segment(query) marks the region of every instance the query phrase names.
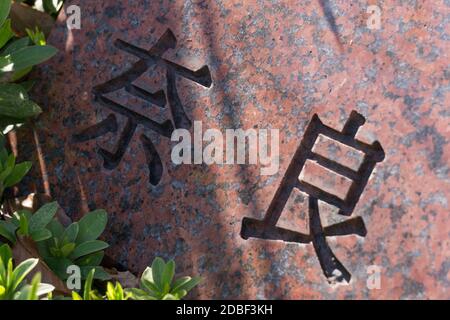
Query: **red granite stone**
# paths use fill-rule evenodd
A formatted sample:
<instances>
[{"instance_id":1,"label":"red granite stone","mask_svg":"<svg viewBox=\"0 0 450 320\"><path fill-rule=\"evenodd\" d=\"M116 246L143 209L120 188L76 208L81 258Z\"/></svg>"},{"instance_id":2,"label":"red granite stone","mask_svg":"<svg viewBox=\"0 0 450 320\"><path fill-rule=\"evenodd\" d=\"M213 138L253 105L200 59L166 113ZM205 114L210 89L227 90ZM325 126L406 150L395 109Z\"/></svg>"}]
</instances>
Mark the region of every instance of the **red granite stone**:
<instances>
[{"instance_id":1,"label":"red granite stone","mask_svg":"<svg viewBox=\"0 0 450 320\"><path fill-rule=\"evenodd\" d=\"M73 218L79 218L90 209L105 208L109 214L109 226L104 237L112 246L107 252L117 263L139 273L157 256L176 259L180 274L202 275L204 282L194 293L195 298L322 299L403 299L450 298L449 145L449 103L450 73L448 56L450 35L449 21L450 5L449 1L289 1L215 1L68 1L65 5L80 4L82 14L80 30L67 30L63 13L48 42L60 48L60 53L39 71L43 79L36 92L45 111L35 124L36 136L42 161L35 169L35 175L43 175L49 192ZM377 164L350 218L360 217L364 220L367 235L326 236L335 255L353 277L347 285L331 286L324 275L312 244L240 237L243 218L263 219L314 114L327 125L340 131L354 109L367 119L355 137L369 144L377 140L384 150L385 159ZM124 116L108 110L94 99L95 87L122 74L139 60L113 44L118 38L148 51L169 28L176 39L176 47L165 52L163 58L195 71L208 65L212 80L211 87L177 76L176 84L181 102L190 121L202 121L204 128L280 129L280 169L273 177L260 175L260 165L174 165L169 157L174 143L139 124L118 166L111 170L104 167L99 148L114 152L127 120ZM276 227L308 233L308 195L296 190L288 199ZM156 107L121 90L108 97L158 122L171 119L168 108ZM117 131L88 141L74 140L74 135L108 118L111 113L117 118ZM166 72L159 62L133 83L154 92L166 88ZM154 143L164 169L159 183L155 187L151 182L143 133ZM340 159L349 167L358 167L361 156L338 147L325 147L321 149L327 157ZM349 218L338 214L334 206L320 201L319 206L323 226L327 227ZM381 11L381 30L372 30L366 27L368 4L380 5ZM372 264L381 267L381 289L368 289L368 269ZM343 189L338 180L331 190Z\"/></svg>"}]
</instances>

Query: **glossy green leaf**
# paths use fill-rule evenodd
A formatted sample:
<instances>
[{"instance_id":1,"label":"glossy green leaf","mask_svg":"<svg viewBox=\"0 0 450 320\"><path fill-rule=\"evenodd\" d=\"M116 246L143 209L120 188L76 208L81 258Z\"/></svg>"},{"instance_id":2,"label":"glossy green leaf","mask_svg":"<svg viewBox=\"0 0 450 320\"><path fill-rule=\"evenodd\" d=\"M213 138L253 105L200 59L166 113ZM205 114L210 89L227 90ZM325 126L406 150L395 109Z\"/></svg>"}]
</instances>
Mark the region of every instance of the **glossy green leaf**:
<instances>
[{"instance_id":1,"label":"glossy green leaf","mask_svg":"<svg viewBox=\"0 0 450 320\"><path fill-rule=\"evenodd\" d=\"M29 221L26 215L22 213L20 214L19 223L19 233L24 236L28 236L29 234Z\"/></svg>"},{"instance_id":2,"label":"glossy green leaf","mask_svg":"<svg viewBox=\"0 0 450 320\"><path fill-rule=\"evenodd\" d=\"M16 242L16 238L14 232L11 232L11 229L9 228L8 227L9 222L4 221L0 221L0 236L4 237L5 238L9 241L14 244ZM12 225L11 223L10 225Z\"/></svg>"},{"instance_id":3,"label":"glossy green leaf","mask_svg":"<svg viewBox=\"0 0 450 320\"><path fill-rule=\"evenodd\" d=\"M30 227L30 232L34 232L41 229L45 228L52 220L56 213L58 209L58 205L57 202L53 202L44 205L37 211L33 214L30 220L29 229Z\"/></svg>"},{"instance_id":4,"label":"glossy green leaf","mask_svg":"<svg viewBox=\"0 0 450 320\"><path fill-rule=\"evenodd\" d=\"M54 238L61 238L63 233L64 233L64 229L63 225L56 219L54 219L48 224L47 228L51 231Z\"/></svg>"},{"instance_id":5,"label":"glossy green leaf","mask_svg":"<svg viewBox=\"0 0 450 320\"><path fill-rule=\"evenodd\" d=\"M75 261L77 265L82 266L99 266L102 261L104 256L104 252L102 251L100 251L95 253L84 256L80 258Z\"/></svg>"},{"instance_id":6,"label":"glossy green leaf","mask_svg":"<svg viewBox=\"0 0 450 320\"><path fill-rule=\"evenodd\" d=\"M20 222L21 216L23 216L29 221L31 218L32 214L29 210L23 209L24 210L20 210L13 213L12 217L11 222L18 227L20 226Z\"/></svg>"},{"instance_id":7,"label":"glossy green leaf","mask_svg":"<svg viewBox=\"0 0 450 320\"><path fill-rule=\"evenodd\" d=\"M23 87L17 84L0 84L0 116L4 116L18 119L22 119L38 115L42 112L41 108L37 104L30 100L26 91Z\"/></svg>"},{"instance_id":8,"label":"glossy green leaf","mask_svg":"<svg viewBox=\"0 0 450 320\"><path fill-rule=\"evenodd\" d=\"M24 176L28 173L32 166L32 162L23 162L15 166L11 173L9 174L4 183L5 188L6 187L10 187L15 185L21 181Z\"/></svg>"},{"instance_id":9,"label":"glossy green leaf","mask_svg":"<svg viewBox=\"0 0 450 320\"><path fill-rule=\"evenodd\" d=\"M106 226L107 220L107 215L106 211L102 210L97 210L87 214L78 222L79 228L76 244L80 244L88 241L95 240L101 235L104 230Z\"/></svg>"},{"instance_id":10,"label":"glossy green leaf","mask_svg":"<svg viewBox=\"0 0 450 320\"><path fill-rule=\"evenodd\" d=\"M77 222L75 222L68 226L64 232L61 237L63 244L70 243L75 243L79 230L79 226Z\"/></svg>"},{"instance_id":11,"label":"glossy green leaf","mask_svg":"<svg viewBox=\"0 0 450 320\"><path fill-rule=\"evenodd\" d=\"M175 273L175 262L172 260L171 260L167 263L166 264L162 275L163 291L164 293L168 293L170 291L170 287Z\"/></svg>"},{"instance_id":12,"label":"glossy green leaf","mask_svg":"<svg viewBox=\"0 0 450 320\"><path fill-rule=\"evenodd\" d=\"M84 299L77 293L78 292L72 291L72 292L72 300L76 301L80 301Z\"/></svg>"},{"instance_id":13,"label":"glossy green leaf","mask_svg":"<svg viewBox=\"0 0 450 320\"><path fill-rule=\"evenodd\" d=\"M47 12L51 14L56 14L61 8L63 4L63 0L43 0L43 6L46 12Z\"/></svg>"},{"instance_id":14,"label":"glossy green leaf","mask_svg":"<svg viewBox=\"0 0 450 320\"><path fill-rule=\"evenodd\" d=\"M30 40L28 37L24 37L12 41L1 53L1 55L7 55L11 53L21 49L28 46L30 44Z\"/></svg>"},{"instance_id":15,"label":"glossy green leaf","mask_svg":"<svg viewBox=\"0 0 450 320\"><path fill-rule=\"evenodd\" d=\"M74 259L74 260L83 256L89 254L105 249L109 246L107 243L99 240L95 240L91 241L88 241L77 246L69 258Z\"/></svg>"},{"instance_id":16,"label":"glossy green leaf","mask_svg":"<svg viewBox=\"0 0 450 320\"><path fill-rule=\"evenodd\" d=\"M67 243L61 247L60 250L61 253L63 257L69 257L75 249L76 245L75 243Z\"/></svg>"},{"instance_id":17,"label":"glossy green leaf","mask_svg":"<svg viewBox=\"0 0 450 320\"><path fill-rule=\"evenodd\" d=\"M18 81L27 75L32 71L32 67L28 67L23 69L15 71L11 79L12 82L16 82Z\"/></svg>"},{"instance_id":18,"label":"glossy green leaf","mask_svg":"<svg viewBox=\"0 0 450 320\"><path fill-rule=\"evenodd\" d=\"M106 281L111 279L111 275L104 270L103 267L99 266L82 266L84 267L80 267L81 271L82 278L85 279L91 269L95 269L95 272L94 279L97 279L102 281Z\"/></svg>"},{"instance_id":19,"label":"glossy green leaf","mask_svg":"<svg viewBox=\"0 0 450 320\"><path fill-rule=\"evenodd\" d=\"M90 294L92 286L93 278L94 280L95 269L92 269L89 273L86 279L83 294L83 299L86 300L90 300Z\"/></svg>"},{"instance_id":20,"label":"glossy green leaf","mask_svg":"<svg viewBox=\"0 0 450 320\"><path fill-rule=\"evenodd\" d=\"M67 269L70 265L74 265L72 261L66 258L60 258L50 257L45 259L46 264L50 267L50 268L60 279L65 280L68 278Z\"/></svg>"},{"instance_id":21,"label":"glossy green leaf","mask_svg":"<svg viewBox=\"0 0 450 320\"><path fill-rule=\"evenodd\" d=\"M194 288L196 286L202 281L201 277L192 277L194 278L190 278L187 282L185 282L179 286L175 290L175 285L173 291L184 290L187 292L188 292Z\"/></svg>"},{"instance_id":22,"label":"glossy green leaf","mask_svg":"<svg viewBox=\"0 0 450 320\"><path fill-rule=\"evenodd\" d=\"M38 273L33 277L32 281L27 298L27 300L38 300L38 291L39 285L41 281L41 275L42 274Z\"/></svg>"},{"instance_id":23,"label":"glossy green leaf","mask_svg":"<svg viewBox=\"0 0 450 320\"><path fill-rule=\"evenodd\" d=\"M38 287L37 294L38 296L47 295L52 292L55 288L53 285L44 283L40 283Z\"/></svg>"},{"instance_id":24,"label":"glossy green leaf","mask_svg":"<svg viewBox=\"0 0 450 320\"><path fill-rule=\"evenodd\" d=\"M6 265L11 258L12 260L12 253L11 248L6 244L2 244L4 245L0 246L0 264Z\"/></svg>"},{"instance_id":25,"label":"glossy green leaf","mask_svg":"<svg viewBox=\"0 0 450 320\"><path fill-rule=\"evenodd\" d=\"M52 234L51 233L48 229L40 229L33 232L30 232L30 235L32 239L36 242L38 242L46 240L50 238L51 238Z\"/></svg>"},{"instance_id":26,"label":"glossy green leaf","mask_svg":"<svg viewBox=\"0 0 450 320\"><path fill-rule=\"evenodd\" d=\"M162 292L164 288L163 281L163 275L165 267L165 265L164 260L158 257L154 259L154 260L151 267L152 271L153 281L157 288Z\"/></svg>"},{"instance_id":27,"label":"glossy green leaf","mask_svg":"<svg viewBox=\"0 0 450 320\"><path fill-rule=\"evenodd\" d=\"M31 46L25 47L6 55L0 57L0 71L5 72L12 72L25 69L36 65L44 62L49 59L57 53L57 49L53 47L48 45L44 46L35 45Z\"/></svg>"},{"instance_id":28,"label":"glossy green leaf","mask_svg":"<svg viewBox=\"0 0 450 320\"><path fill-rule=\"evenodd\" d=\"M136 288L129 288L131 289L126 289L127 292L131 294L133 300L157 300L157 298L148 294L145 290L140 289Z\"/></svg>"},{"instance_id":29,"label":"glossy green leaf","mask_svg":"<svg viewBox=\"0 0 450 320\"><path fill-rule=\"evenodd\" d=\"M179 300L179 298L175 295L168 293L169 294L165 294L162 298L161 300Z\"/></svg>"},{"instance_id":30,"label":"glossy green leaf","mask_svg":"<svg viewBox=\"0 0 450 320\"><path fill-rule=\"evenodd\" d=\"M9 0L0 0L0 25L2 25L5 21L9 14L11 7L11 1Z\"/></svg>"},{"instance_id":31,"label":"glossy green leaf","mask_svg":"<svg viewBox=\"0 0 450 320\"><path fill-rule=\"evenodd\" d=\"M7 19L4 24L0 26L0 48L2 48L14 35L14 34L11 28L11 20L9 19Z\"/></svg>"},{"instance_id":32,"label":"glossy green leaf","mask_svg":"<svg viewBox=\"0 0 450 320\"><path fill-rule=\"evenodd\" d=\"M12 287L14 291L17 287L23 280L34 268L37 264L39 260L34 258L32 258L24 261L17 266L14 270L12 275L13 281Z\"/></svg>"}]
</instances>

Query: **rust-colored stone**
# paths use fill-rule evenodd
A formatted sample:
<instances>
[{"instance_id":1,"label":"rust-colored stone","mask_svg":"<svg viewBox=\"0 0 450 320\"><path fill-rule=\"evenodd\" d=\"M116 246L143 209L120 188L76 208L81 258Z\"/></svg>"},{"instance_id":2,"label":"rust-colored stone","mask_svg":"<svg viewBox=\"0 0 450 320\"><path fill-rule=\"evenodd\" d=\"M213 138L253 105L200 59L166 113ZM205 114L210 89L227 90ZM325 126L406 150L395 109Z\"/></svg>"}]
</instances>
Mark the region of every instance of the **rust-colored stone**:
<instances>
[{"instance_id":1,"label":"rust-colored stone","mask_svg":"<svg viewBox=\"0 0 450 320\"><path fill-rule=\"evenodd\" d=\"M301 1L164 1L143 1L67 1L66 5L81 4L81 30L67 30L63 13L48 42L60 48L59 55L39 70L43 80L36 92L45 111L36 123L37 138L44 157L35 174L46 172L52 195L75 220L90 209L105 208L109 213L109 225L104 238L112 245L107 254L134 272L140 272L157 256L176 259L181 274L201 275L205 280L193 295L198 298L319 299L450 298L449 187L448 167L450 152L448 145L450 71L449 62L449 1ZM355 137L368 144L378 140L384 150L384 160L378 163L350 218L362 217L367 231L366 237L356 235L327 237L328 245L352 276L349 285L332 286L327 282L312 245L240 237L243 217L262 220L314 113L327 125L340 132L353 109L363 115L366 121ZM93 95L106 92L98 86L120 75L138 61L129 46L115 40L120 39L147 51L144 56L155 54L151 49L169 29L176 39L176 46L163 54L162 58L192 70L199 70L203 83L178 76L175 82L181 102L190 121L202 121L204 128L280 129L280 169L275 176L261 176L259 165L173 165L170 159L171 139L138 124L123 157L106 169L99 150L115 151L119 136L127 125L126 118L103 107ZM297 191L288 201L276 226L308 233L308 196ZM174 124L162 95L152 96L167 108L145 102L122 91L108 96L161 123L167 119ZM159 61L133 83L152 92L168 88L166 71ZM329 226L349 218L338 215L335 207L321 202L319 206L323 226ZM381 11L381 30L369 29L366 24L368 4L380 5ZM357 166L359 154L327 147L328 156L345 157L348 166ZM367 283L371 265L381 266L381 289L369 289ZM89 140L73 136L101 122L105 135ZM163 171L152 176L148 165L155 156L149 145L149 140L160 155ZM208 83L208 71L213 83ZM159 168L155 161L151 168Z\"/></svg>"}]
</instances>

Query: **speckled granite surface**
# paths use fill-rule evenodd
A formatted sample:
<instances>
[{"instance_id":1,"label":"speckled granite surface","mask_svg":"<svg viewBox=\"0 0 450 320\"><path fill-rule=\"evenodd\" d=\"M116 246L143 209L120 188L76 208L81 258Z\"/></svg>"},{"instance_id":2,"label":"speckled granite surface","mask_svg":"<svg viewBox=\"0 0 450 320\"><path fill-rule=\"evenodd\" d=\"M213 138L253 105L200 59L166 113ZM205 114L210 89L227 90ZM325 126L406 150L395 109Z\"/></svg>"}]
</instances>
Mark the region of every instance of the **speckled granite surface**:
<instances>
[{"instance_id":1,"label":"speckled granite surface","mask_svg":"<svg viewBox=\"0 0 450 320\"><path fill-rule=\"evenodd\" d=\"M65 1L81 6L82 30L67 31L63 15L48 41L62 51L39 71L46 81L35 91L42 93L39 100L46 111L36 124L36 135L44 161L34 172L39 176L44 169L51 193L73 218L78 218L89 209L104 208L109 211L109 225L105 238L111 245L108 254L132 271L139 272L157 256L176 259L181 274L199 274L205 281L192 295L198 298L318 299L417 298L450 298L449 146L450 50L450 1L354 1L342 0L280 1L188 0L165 1ZM165 52L162 57L192 70L208 66L212 81L211 87L178 76L175 83L188 119L202 121L205 128L275 128L280 130L280 171L274 176L260 176L259 166L173 165L170 160L171 140L139 124L120 162L111 170L104 167L99 148L114 152L119 135L111 132L90 141L74 141L73 135L116 114L116 122L109 121L110 129L125 130L126 118L105 108L93 98L93 88L122 74L136 63L137 58L114 45L118 38L149 51L169 28L176 39L176 47ZM312 245L253 239L244 240L240 235L243 217L262 220L314 113L330 127L340 130L354 109L367 119L355 137L369 144L378 139L386 156L376 167L353 213L364 220L367 231L365 238L354 235L326 238L334 253L352 275L349 285L333 287L326 280ZM300 231L308 227L308 200L299 192L287 204L277 226ZM170 119L167 109L152 106L121 91L114 98L158 122ZM156 63L135 82L153 92L166 88L166 70ZM154 143L164 169L156 187L149 180L148 157L143 134ZM371 4L379 5L382 11L380 31L366 28L367 7ZM381 289L369 291L367 268L372 265L381 266ZM322 220L326 226L340 220L333 210L321 204Z\"/></svg>"}]
</instances>

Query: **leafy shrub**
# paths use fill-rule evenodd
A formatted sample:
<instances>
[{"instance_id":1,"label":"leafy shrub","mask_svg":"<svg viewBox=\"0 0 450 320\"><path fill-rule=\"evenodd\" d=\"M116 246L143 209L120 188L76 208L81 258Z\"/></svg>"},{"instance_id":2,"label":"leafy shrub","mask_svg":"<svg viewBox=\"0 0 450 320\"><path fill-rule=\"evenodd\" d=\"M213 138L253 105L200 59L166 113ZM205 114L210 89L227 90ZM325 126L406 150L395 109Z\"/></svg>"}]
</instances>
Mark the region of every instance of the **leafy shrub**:
<instances>
[{"instance_id":1,"label":"leafy shrub","mask_svg":"<svg viewBox=\"0 0 450 320\"><path fill-rule=\"evenodd\" d=\"M92 285L94 277L95 271L95 269L92 269L88 274L85 282L83 292L83 296L80 296L77 292L73 291L72 294L72 300L102 300L102 298L98 293L97 291L92 289Z\"/></svg>"},{"instance_id":2,"label":"leafy shrub","mask_svg":"<svg viewBox=\"0 0 450 320\"><path fill-rule=\"evenodd\" d=\"M124 290L119 282L118 282L114 285L110 282L107 283L106 299L109 300L128 300L132 295L131 293Z\"/></svg>"},{"instance_id":3,"label":"leafy shrub","mask_svg":"<svg viewBox=\"0 0 450 320\"><path fill-rule=\"evenodd\" d=\"M54 287L48 284L42 284L40 281L41 276L38 272L34 277L30 285L24 282L26 276L34 269L38 262L38 259L28 259L19 264L15 269L13 265L12 253L10 248L7 244L0 246L0 300L37 300L40 296L51 293L54 289Z\"/></svg>"},{"instance_id":4,"label":"leafy shrub","mask_svg":"<svg viewBox=\"0 0 450 320\"><path fill-rule=\"evenodd\" d=\"M103 258L104 254L103 250L107 248L108 244L97 239L105 229L107 221L107 213L103 210L99 210L88 213L78 222L74 222L65 229L55 217L58 207L56 201L43 206L33 214L27 210L21 210L13 214L11 219L5 220L0 220L0 235L13 244L16 242L16 235L30 237L35 241L41 256L46 263L60 279L65 280L68 278L67 269L70 265L76 265L80 267L82 279L84 280L92 268L96 269L96 279L106 280L111 277L99 266Z\"/></svg>"},{"instance_id":5,"label":"leafy shrub","mask_svg":"<svg viewBox=\"0 0 450 320\"><path fill-rule=\"evenodd\" d=\"M104 254L103 250L109 247L107 243L97 239L105 229L107 221L107 213L103 210L97 210L87 214L78 222L74 222L65 229L57 219L53 219L49 224L48 227L53 237L37 243L40 254L51 269L64 281L69 277L65 270L71 265L76 265L80 267L83 281L92 269L95 269L95 279L107 280L111 277L99 266L103 258Z\"/></svg>"},{"instance_id":6,"label":"leafy shrub","mask_svg":"<svg viewBox=\"0 0 450 320\"><path fill-rule=\"evenodd\" d=\"M33 117L41 113L41 109L37 104L30 100L27 92L31 87L30 82L26 81L19 84L10 82L17 82L30 72L33 66L43 62L47 60L57 53L57 49L51 46L45 45L45 37L37 30L28 32L36 44L30 44L30 37L16 38L14 32L11 27L11 20L7 18L11 8L11 0L0 0L0 132L6 133L15 125L24 123L28 118Z\"/></svg>"},{"instance_id":7,"label":"leafy shrub","mask_svg":"<svg viewBox=\"0 0 450 320\"><path fill-rule=\"evenodd\" d=\"M13 153L9 154L5 146L5 139L2 133L0 133L0 200L2 199L3 193L6 188L11 187L20 182L23 177L27 174L31 167L31 162L24 162L16 165L16 159ZM0 93L2 89L0 84Z\"/></svg>"},{"instance_id":8,"label":"leafy shrub","mask_svg":"<svg viewBox=\"0 0 450 320\"><path fill-rule=\"evenodd\" d=\"M130 299L135 300L179 300L186 296L188 292L200 283L201 277L183 277L174 281L173 279L175 272L175 264L172 259L166 264L162 258L156 258L153 262L151 267L147 267L141 277L140 288L128 288L124 289L118 281L115 285L108 281L105 296L100 295L98 291L92 289L92 285L95 273L95 269L90 270L84 285L83 296L76 292L72 292L72 300L126 300Z\"/></svg>"},{"instance_id":9,"label":"leafy shrub","mask_svg":"<svg viewBox=\"0 0 450 320\"><path fill-rule=\"evenodd\" d=\"M114 285L110 282L107 283L107 287L106 294L103 296L100 295L97 290L92 290L92 283L94 278L95 270L96 269L92 269L89 273L85 282L83 293L83 296L82 296L76 292L72 292L72 299L75 300L127 300L131 297L131 293L125 292L120 283L118 282Z\"/></svg>"},{"instance_id":10,"label":"leafy shrub","mask_svg":"<svg viewBox=\"0 0 450 320\"><path fill-rule=\"evenodd\" d=\"M4 237L14 244L16 240L16 234L26 237L31 237L36 242L47 240L52 237L52 233L47 227L54 217L58 209L57 203L53 202L43 206L33 214L27 210L21 210L14 213L11 219L4 221L0 221L0 235Z\"/></svg>"},{"instance_id":11,"label":"leafy shrub","mask_svg":"<svg viewBox=\"0 0 450 320\"><path fill-rule=\"evenodd\" d=\"M186 296L188 292L201 282L201 277L196 277L192 278L188 276L180 278L174 281L175 269L175 262L172 260L166 263L160 258L155 258L151 267L147 267L143 273L140 280L140 288L135 288L129 289L133 299L138 300L179 300Z\"/></svg>"}]
</instances>

